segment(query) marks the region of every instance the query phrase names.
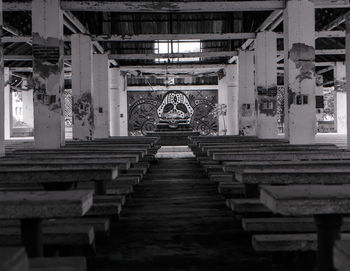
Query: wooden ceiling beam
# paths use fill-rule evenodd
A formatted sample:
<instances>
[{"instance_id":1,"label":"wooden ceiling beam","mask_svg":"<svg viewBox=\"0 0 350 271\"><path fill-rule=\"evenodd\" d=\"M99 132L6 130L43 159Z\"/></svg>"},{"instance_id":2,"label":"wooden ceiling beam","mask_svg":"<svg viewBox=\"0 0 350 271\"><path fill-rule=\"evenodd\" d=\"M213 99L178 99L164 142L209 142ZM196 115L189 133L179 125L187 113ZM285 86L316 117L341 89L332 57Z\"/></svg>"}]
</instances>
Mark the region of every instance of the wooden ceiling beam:
<instances>
[{"instance_id":1,"label":"wooden ceiling beam","mask_svg":"<svg viewBox=\"0 0 350 271\"><path fill-rule=\"evenodd\" d=\"M253 40L256 36L255 31L250 33L235 33L213 34L209 33L201 34L151 34L129 35L90 35L93 40L103 42L123 42L134 41L132 42L141 41L149 41L151 42L157 40L188 40L192 39L197 40L235 40L244 39L248 38ZM315 38L345 38L345 31L319 31L315 33ZM32 36L3 36L3 43L32 42ZM277 33L275 37L283 39L283 33ZM65 42L70 42L70 36L65 36Z\"/></svg>"},{"instance_id":2,"label":"wooden ceiling beam","mask_svg":"<svg viewBox=\"0 0 350 271\"><path fill-rule=\"evenodd\" d=\"M214 12L254 11L271 10L279 10L285 8L285 1L269 0L271 1L240 1L226 2L222 1L204 2L165 2L161 1L143 2L135 2L123 1L119 2L111 1L61 1L61 6L63 10L78 11L98 11L102 12L145 13L166 13L170 12L183 13ZM3 2L3 11L31 11L31 1L20 1L12 0ZM349 0L314 0L315 8L346 8L350 7Z\"/></svg>"},{"instance_id":3,"label":"wooden ceiling beam","mask_svg":"<svg viewBox=\"0 0 350 271\"><path fill-rule=\"evenodd\" d=\"M335 19L331 22L323 27L323 30L331 30L343 23L348 15L350 15L350 11L347 12L339 17Z\"/></svg>"}]
</instances>

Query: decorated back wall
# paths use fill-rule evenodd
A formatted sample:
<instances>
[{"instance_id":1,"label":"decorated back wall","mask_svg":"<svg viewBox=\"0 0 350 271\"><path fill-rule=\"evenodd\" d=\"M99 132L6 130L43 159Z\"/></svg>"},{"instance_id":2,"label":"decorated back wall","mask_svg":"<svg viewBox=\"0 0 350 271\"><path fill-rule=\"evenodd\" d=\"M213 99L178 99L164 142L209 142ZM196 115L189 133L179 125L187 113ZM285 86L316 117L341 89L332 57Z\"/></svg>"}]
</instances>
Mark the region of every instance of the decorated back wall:
<instances>
[{"instance_id":1,"label":"decorated back wall","mask_svg":"<svg viewBox=\"0 0 350 271\"><path fill-rule=\"evenodd\" d=\"M127 95L128 105L128 125L129 135L143 135L148 131L154 131L162 117L170 114L175 115L180 118L183 117L189 118L189 125L193 131L198 131L204 135L216 135L218 130L218 120L216 115L211 113L218 101L218 93L216 89L211 90L176 90L168 91L164 90L160 91L128 91Z\"/></svg>"}]
</instances>

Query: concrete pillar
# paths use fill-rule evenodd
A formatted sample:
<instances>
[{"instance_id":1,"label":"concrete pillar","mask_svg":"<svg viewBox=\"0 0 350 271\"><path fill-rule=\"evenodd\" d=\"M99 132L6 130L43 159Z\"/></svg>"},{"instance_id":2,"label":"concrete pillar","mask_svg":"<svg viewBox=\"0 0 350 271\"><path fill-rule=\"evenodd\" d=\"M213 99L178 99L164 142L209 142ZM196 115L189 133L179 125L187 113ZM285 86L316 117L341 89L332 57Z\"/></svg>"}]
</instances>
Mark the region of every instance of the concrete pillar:
<instances>
[{"instance_id":1,"label":"concrete pillar","mask_svg":"<svg viewBox=\"0 0 350 271\"><path fill-rule=\"evenodd\" d=\"M23 111L23 122L30 126L30 127L34 127L34 118L33 99L33 91L31 88L30 90L24 91L22 91L22 95Z\"/></svg>"},{"instance_id":2,"label":"concrete pillar","mask_svg":"<svg viewBox=\"0 0 350 271\"><path fill-rule=\"evenodd\" d=\"M124 136L128 135L128 125L127 112L128 108L127 101L127 95L126 80L125 75L121 72L119 68L109 68L109 80L110 84L109 89L110 105L109 103L110 113L110 136Z\"/></svg>"},{"instance_id":3,"label":"concrete pillar","mask_svg":"<svg viewBox=\"0 0 350 271\"><path fill-rule=\"evenodd\" d=\"M255 83L257 102L257 136L261 138L273 138L277 137L278 133L277 99L277 65L276 63L277 47L276 33L269 31L257 33L256 43L255 64Z\"/></svg>"},{"instance_id":4,"label":"concrete pillar","mask_svg":"<svg viewBox=\"0 0 350 271\"><path fill-rule=\"evenodd\" d=\"M239 80L238 103L239 134L246 136L255 136L256 134L257 123L256 108L256 99L254 79L254 54L256 54L252 51L239 51L238 62Z\"/></svg>"},{"instance_id":5,"label":"concrete pillar","mask_svg":"<svg viewBox=\"0 0 350 271\"><path fill-rule=\"evenodd\" d=\"M63 16L59 1L55 0L32 0L32 21L33 51L33 81L34 99L34 128L35 148L43 149L44 148L60 148L64 143L65 138L64 125L64 118L63 114L64 110L63 95L64 87L63 54Z\"/></svg>"},{"instance_id":6,"label":"concrete pillar","mask_svg":"<svg viewBox=\"0 0 350 271\"><path fill-rule=\"evenodd\" d=\"M9 68L5 68L5 85L6 83L4 90L4 111L5 109L4 115L5 135L5 139L10 139L11 135L12 123L12 96L10 90L9 78L10 74Z\"/></svg>"},{"instance_id":7,"label":"concrete pillar","mask_svg":"<svg viewBox=\"0 0 350 271\"><path fill-rule=\"evenodd\" d=\"M346 37L345 41L346 47L346 78L350 78L350 16L347 16L346 19ZM347 149L350 149L350 84L346 84L347 102L347 128Z\"/></svg>"},{"instance_id":8,"label":"concrete pillar","mask_svg":"<svg viewBox=\"0 0 350 271\"><path fill-rule=\"evenodd\" d=\"M217 117L219 118L219 135L234 135L238 134L238 67L235 63L227 66L219 79L218 90L218 103L221 108L226 108L226 115Z\"/></svg>"},{"instance_id":9,"label":"concrete pillar","mask_svg":"<svg viewBox=\"0 0 350 271\"><path fill-rule=\"evenodd\" d=\"M108 54L94 54L93 57L93 79L94 89L93 93L94 109L94 113L95 119L94 118L95 127L94 138L105 138L109 136L109 73L108 71L109 67Z\"/></svg>"},{"instance_id":10,"label":"concrete pillar","mask_svg":"<svg viewBox=\"0 0 350 271\"><path fill-rule=\"evenodd\" d=\"M0 43L0 156L4 156L5 154L5 143L4 138L5 134L4 127L4 113L5 108L4 99L5 79L4 67L3 50L3 45L1 41ZM4 1L0 0L0 39L1 39L3 32L2 34L3 20L3 2Z\"/></svg>"},{"instance_id":11,"label":"concrete pillar","mask_svg":"<svg viewBox=\"0 0 350 271\"><path fill-rule=\"evenodd\" d=\"M347 115L346 110L347 106L346 99L346 90L345 86L346 80L346 70L344 62L336 62L334 69L334 111L335 115L334 119L335 123L335 128L338 133L345 134L347 130Z\"/></svg>"},{"instance_id":12,"label":"concrete pillar","mask_svg":"<svg viewBox=\"0 0 350 271\"><path fill-rule=\"evenodd\" d=\"M93 54L91 37L83 34L74 34L71 36L72 58L72 94L73 104L72 108L73 120L73 139L78 140L92 140L94 137L95 126L94 121L93 88L93 77L92 72L93 68Z\"/></svg>"},{"instance_id":13,"label":"concrete pillar","mask_svg":"<svg viewBox=\"0 0 350 271\"><path fill-rule=\"evenodd\" d=\"M285 107L286 117L285 121L286 127L286 135L291 144L315 144L316 123L315 92L315 11L314 4L307 0L294 0L286 2L286 7L284 13L284 55L285 75L284 79L285 85Z\"/></svg>"}]
</instances>

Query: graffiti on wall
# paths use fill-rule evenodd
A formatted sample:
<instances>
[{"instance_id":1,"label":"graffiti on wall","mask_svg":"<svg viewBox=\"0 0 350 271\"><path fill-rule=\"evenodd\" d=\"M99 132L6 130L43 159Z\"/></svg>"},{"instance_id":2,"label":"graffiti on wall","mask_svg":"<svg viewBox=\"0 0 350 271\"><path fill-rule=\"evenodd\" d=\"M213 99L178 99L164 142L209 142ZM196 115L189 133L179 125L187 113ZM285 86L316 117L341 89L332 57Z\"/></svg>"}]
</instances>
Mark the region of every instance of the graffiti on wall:
<instances>
[{"instance_id":1,"label":"graffiti on wall","mask_svg":"<svg viewBox=\"0 0 350 271\"><path fill-rule=\"evenodd\" d=\"M143 135L148 131L154 131L160 121L165 120L169 121L169 126L176 129L176 124L180 122L189 124L193 131L198 131L204 135L216 135L218 130L218 121L216 115L210 114L217 103L217 90L189 90L187 91L129 91L127 95L128 101L128 127L130 135Z\"/></svg>"}]
</instances>

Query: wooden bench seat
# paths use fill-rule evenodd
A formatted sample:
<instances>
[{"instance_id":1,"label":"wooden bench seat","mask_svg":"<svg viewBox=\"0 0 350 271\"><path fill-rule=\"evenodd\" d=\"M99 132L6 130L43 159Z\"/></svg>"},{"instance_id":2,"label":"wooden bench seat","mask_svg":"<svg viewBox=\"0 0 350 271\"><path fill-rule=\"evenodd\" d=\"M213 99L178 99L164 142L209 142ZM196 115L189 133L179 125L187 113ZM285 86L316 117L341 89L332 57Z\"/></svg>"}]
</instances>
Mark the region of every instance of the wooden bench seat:
<instances>
[{"instance_id":1,"label":"wooden bench seat","mask_svg":"<svg viewBox=\"0 0 350 271\"><path fill-rule=\"evenodd\" d=\"M62 166L63 167L77 167L81 166L86 167L86 166L97 167L95 166L102 167L117 167L122 170L128 170L132 164L126 158L124 161L121 159L117 160L111 159L101 159L87 158L83 159L66 157L68 159L42 159L38 160L28 159L0 159L0 167L15 167L17 168L29 166L32 167L36 167L40 166L42 167L46 166L50 167L54 166L58 167Z\"/></svg>"},{"instance_id":2,"label":"wooden bench seat","mask_svg":"<svg viewBox=\"0 0 350 271\"><path fill-rule=\"evenodd\" d=\"M296 152L274 152L270 151L246 153L247 152L238 152L214 153L212 154L213 160L222 161L266 161L273 160L277 161L288 160L322 160L327 159L329 160L350 159L350 152L343 150L339 150L335 151L310 151L304 152L300 151Z\"/></svg>"},{"instance_id":3,"label":"wooden bench seat","mask_svg":"<svg viewBox=\"0 0 350 271\"><path fill-rule=\"evenodd\" d=\"M98 234L102 236L109 234L110 230L110 221L108 218L94 217L84 217L80 218L67 218L51 219L43 220L43 228L47 227L58 228L62 226L73 227L76 225L85 225L90 227L92 226L94 230L95 234ZM9 228L20 227L20 220L0 220L0 231L5 228Z\"/></svg>"},{"instance_id":4,"label":"wooden bench seat","mask_svg":"<svg viewBox=\"0 0 350 271\"><path fill-rule=\"evenodd\" d=\"M218 192L226 198L230 198L243 197L244 195L244 187L242 184L231 182L219 182L218 187Z\"/></svg>"},{"instance_id":5,"label":"wooden bench seat","mask_svg":"<svg viewBox=\"0 0 350 271\"><path fill-rule=\"evenodd\" d=\"M108 217L115 218L119 217L119 215L122 209L122 203L120 202L101 202L97 203L94 203L92 207L90 209L86 214L85 216L88 217Z\"/></svg>"},{"instance_id":6,"label":"wooden bench seat","mask_svg":"<svg viewBox=\"0 0 350 271\"><path fill-rule=\"evenodd\" d=\"M58 246L91 247L94 251L95 243L95 238L94 227L87 225L79 225L76 224L72 225L46 225L43 228L43 245ZM21 238L20 227L16 226L2 227L0 233L0 243L5 246L9 246L20 245L22 244Z\"/></svg>"},{"instance_id":7,"label":"wooden bench seat","mask_svg":"<svg viewBox=\"0 0 350 271\"><path fill-rule=\"evenodd\" d=\"M267 233L288 233L286 232L295 233L314 233L318 230L312 217L267 217L265 218L242 218L242 226L245 231L258 233L262 232ZM350 232L350 217L345 217L341 228L343 232Z\"/></svg>"},{"instance_id":8,"label":"wooden bench seat","mask_svg":"<svg viewBox=\"0 0 350 271\"><path fill-rule=\"evenodd\" d=\"M339 167L325 166L322 165L318 166L313 166L302 168L284 168L282 167L253 169L247 168L238 169L235 174L235 179L240 182L252 184L279 184L283 185L288 184L345 184L349 183L350 179L350 166L346 167Z\"/></svg>"},{"instance_id":9,"label":"wooden bench seat","mask_svg":"<svg viewBox=\"0 0 350 271\"><path fill-rule=\"evenodd\" d=\"M250 199L226 199L226 203L227 207L231 209L233 212L241 214L252 213L271 213L271 211L265 206L261 203L259 199L252 199L248 198Z\"/></svg>"},{"instance_id":10,"label":"wooden bench seat","mask_svg":"<svg viewBox=\"0 0 350 271\"><path fill-rule=\"evenodd\" d=\"M29 268L27 255L24 247L0 247L0 270L3 271L28 271Z\"/></svg>"},{"instance_id":11,"label":"wooden bench seat","mask_svg":"<svg viewBox=\"0 0 350 271\"><path fill-rule=\"evenodd\" d=\"M260 234L252 236L252 242L253 248L257 251L268 251L272 252L285 251L313 251L317 250L317 234L313 233L297 233L295 234ZM345 240L350 241L350 233L341 233L341 240Z\"/></svg>"},{"instance_id":12,"label":"wooden bench seat","mask_svg":"<svg viewBox=\"0 0 350 271\"><path fill-rule=\"evenodd\" d=\"M345 271L349 270L350 264L350 241L349 241L339 240L341 241L336 241L334 247L334 267L339 271Z\"/></svg>"},{"instance_id":13,"label":"wooden bench seat","mask_svg":"<svg viewBox=\"0 0 350 271\"><path fill-rule=\"evenodd\" d=\"M85 257L47 257L43 258L33 258L29 259L29 271L85 271L87 270L87 266Z\"/></svg>"},{"instance_id":14,"label":"wooden bench seat","mask_svg":"<svg viewBox=\"0 0 350 271\"><path fill-rule=\"evenodd\" d=\"M131 175L123 175L119 177L114 181L121 185L136 185L140 183L141 179L139 176Z\"/></svg>"},{"instance_id":15,"label":"wooden bench seat","mask_svg":"<svg viewBox=\"0 0 350 271\"><path fill-rule=\"evenodd\" d=\"M234 177L233 174L229 173L223 174L225 173L218 172L220 173L214 172L212 172L208 174L208 176L211 182L219 183L222 182L230 182L234 181Z\"/></svg>"},{"instance_id":16,"label":"wooden bench seat","mask_svg":"<svg viewBox=\"0 0 350 271\"><path fill-rule=\"evenodd\" d=\"M124 205L126 201L126 197L123 195L94 195L93 201L95 202L93 203L114 203L116 202L121 204Z\"/></svg>"}]
</instances>

